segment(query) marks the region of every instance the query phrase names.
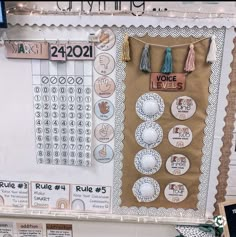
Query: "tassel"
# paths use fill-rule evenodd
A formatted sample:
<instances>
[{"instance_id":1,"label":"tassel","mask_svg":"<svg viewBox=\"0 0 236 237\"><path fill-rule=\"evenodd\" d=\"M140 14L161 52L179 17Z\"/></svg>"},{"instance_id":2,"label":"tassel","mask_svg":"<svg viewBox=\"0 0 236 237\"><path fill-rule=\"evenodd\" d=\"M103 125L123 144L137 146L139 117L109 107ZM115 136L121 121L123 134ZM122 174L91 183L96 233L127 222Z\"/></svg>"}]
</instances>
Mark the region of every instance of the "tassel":
<instances>
[{"instance_id":1,"label":"tassel","mask_svg":"<svg viewBox=\"0 0 236 237\"><path fill-rule=\"evenodd\" d=\"M194 46L195 45L191 44L190 43L189 50L187 58L184 69L187 72L191 72L195 70L195 55Z\"/></svg>"},{"instance_id":2,"label":"tassel","mask_svg":"<svg viewBox=\"0 0 236 237\"><path fill-rule=\"evenodd\" d=\"M169 74L167 73L172 73L172 57L171 48L169 47L167 48L166 49L165 54L164 63L161 69L161 72L164 73Z\"/></svg>"},{"instance_id":3,"label":"tassel","mask_svg":"<svg viewBox=\"0 0 236 237\"><path fill-rule=\"evenodd\" d=\"M129 39L129 36L126 34L124 38L124 40L122 50L122 60L123 62L127 62L131 60L130 55Z\"/></svg>"},{"instance_id":4,"label":"tassel","mask_svg":"<svg viewBox=\"0 0 236 237\"><path fill-rule=\"evenodd\" d=\"M211 42L209 50L206 61L209 63L214 63L216 60L216 51L217 51L216 47L215 38L216 38L214 34L211 38Z\"/></svg>"},{"instance_id":5,"label":"tassel","mask_svg":"<svg viewBox=\"0 0 236 237\"><path fill-rule=\"evenodd\" d=\"M140 69L141 71L146 73L151 72L150 61L149 45L147 44L145 44L145 45L142 52L140 63Z\"/></svg>"}]
</instances>

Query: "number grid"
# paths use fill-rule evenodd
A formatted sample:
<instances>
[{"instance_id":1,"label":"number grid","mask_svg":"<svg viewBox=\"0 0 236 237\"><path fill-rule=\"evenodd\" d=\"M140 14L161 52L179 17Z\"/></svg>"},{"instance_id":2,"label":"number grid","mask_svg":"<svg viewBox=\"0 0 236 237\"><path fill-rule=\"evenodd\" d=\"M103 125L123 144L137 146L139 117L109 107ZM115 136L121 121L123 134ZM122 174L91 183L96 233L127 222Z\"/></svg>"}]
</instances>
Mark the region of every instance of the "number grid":
<instances>
[{"instance_id":1,"label":"number grid","mask_svg":"<svg viewBox=\"0 0 236 237\"><path fill-rule=\"evenodd\" d=\"M92 70L93 65L91 61L68 61L64 63L45 60L32 60L33 87L34 103L35 130L36 152L37 163L42 164L62 165L83 166L91 166L92 150L92 112L93 107L92 88L93 83Z\"/></svg>"}]
</instances>

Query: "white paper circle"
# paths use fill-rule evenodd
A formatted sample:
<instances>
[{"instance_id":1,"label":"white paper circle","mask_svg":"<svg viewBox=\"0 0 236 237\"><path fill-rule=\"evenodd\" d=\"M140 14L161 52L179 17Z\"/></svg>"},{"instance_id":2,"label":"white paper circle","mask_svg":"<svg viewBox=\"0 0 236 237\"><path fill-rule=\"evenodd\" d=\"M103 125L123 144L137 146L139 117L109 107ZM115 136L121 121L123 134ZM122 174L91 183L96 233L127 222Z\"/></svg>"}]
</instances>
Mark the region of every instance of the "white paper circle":
<instances>
[{"instance_id":1,"label":"white paper circle","mask_svg":"<svg viewBox=\"0 0 236 237\"><path fill-rule=\"evenodd\" d=\"M144 155L141 161L141 164L144 169L147 170L153 169L155 167L156 163L155 157L151 155Z\"/></svg>"},{"instance_id":2,"label":"white paper circle","mask_svg":"<svg viewBox=\"0 0 236 237\"><path fill-rule=\"evenodd\" d=\"M169 132L168 137L169 142L174 146L180 148L186 147L187 146L191 143L192 139L192 132L190 128L184 125L176 125L176 126L172 128Z\"/></svg>"},{"instance_id":3,"label":"white paper circle","mask_svg":"<svg viewBox=\"0 0 236 237\"><path fill-rule=\"evenodd\" d=\"M177 98L173 101L171 108L172 115L176 118L180 120L186 120L192 117L196 111L196 104L194 100L190 97L186 96L182 96Z\"/></svg>"},{"instance_id":4,"label":"white paper circle","mask_svg":"<svg viewBox=\"0 0 236 237\"><path fill-rule=\"evenodd\" d=\"M153 148L160 144L163 138L163 131L159 124L158 124L154 122L144 122L138 126L135 132L135 136L137 143L141 146L145 148Z\"/></svg>"},{"instance_id":5,"label":"white paper circle","mask_svg":"<svg viewBox=\"0 0 236 237\"><path fill-rule=\"evenodd\" d=\"M188 191L186 187L186 186L181 183L177 182L172 182L167 185L165 189L164 194L167 200L174 203L178 203L183 201L184 200L185 200L188 195Z\"/></svg>"},{"instance_id":6,"label":"white paper circle","mask_svg":"<svg viewBox=\"0 0 236 237\"><path fill-rule=\"evenodd\" d=\"M157 113L158 111L158 105L156 101L154 100L148 100L150 101L145 101L143 104L143 112L148 115L152 115L151 116Z\"/></svg>"},{"instance_id":7,"label":"white paper circle","mask_svg":"<svg viewBox=\"0 0 236 237\"><path fill-rule=\"evenodd\" d=\"M158 137L158 135L156 131L154 130L156 129L151 128L147 128L143 130L143 134L142 135L143 141L147 143L147 144L151 144L156 142Z\"/></svg>"},{"instance_id":8,"label":"white paper circle","mask_svg":"<svg viewBox=\"0 0 236 237\"><path fill-rule=\"evenodd\" d=\"M158 182L152 178L147 177L143 177L136 181L134 185L133 184L132 192L139 202L149 202L153 201L159 196L160 192L160 186Z\"/></svg>"},{"instance_id":9,"label":"white paper circle","mask_svg":"<svg viewBox=\"0 0 236 237\"><path fill-rule=\"evenodd\" d=\"M156 151L152 149L144 149L140 151L135 155L134 163L137 170L141 173L147 175L151 175L155 173L160 169L162 164L162 160L160 154Z\"/></svg>"},{"instance_id":10,"label":"white paper circle","mask_svg":"<svg viewBox=\"0 0 236 237\"><path fill-rule=\"evenodd\" d=\"M182 175L186 173L189 169L190 168L190 164L189 159L185 156L181 154L173 154L167 159L166 166L167 171L171 174L176 175Z\"/></svg>"},{"instance_id":11,"label":"white paper circle","mask_svg":"<svg viewBox=\"0 0 236 237\"><path fill-rule=\"evenodd\" d=\"M161 117L164 112L165 107L164 102L164 101L161 96L160 96L156 93L146 93L141 96L138 99L136 103L136 112L137 114L142 120L147 121L154 121Z\"/></svg>"},{"instance_id":12,"label":"white paper circle","mask_svg":"<svg viewBox=\"0 0 236 237\"><path fill-rule=\"evenodd\" d=\"M147 198L151 198L155 193L154 186L152 184L148 183L144 183L142 184L141 184L140 188L140 192L143 197Z\"/></svg>"}]
</instances>

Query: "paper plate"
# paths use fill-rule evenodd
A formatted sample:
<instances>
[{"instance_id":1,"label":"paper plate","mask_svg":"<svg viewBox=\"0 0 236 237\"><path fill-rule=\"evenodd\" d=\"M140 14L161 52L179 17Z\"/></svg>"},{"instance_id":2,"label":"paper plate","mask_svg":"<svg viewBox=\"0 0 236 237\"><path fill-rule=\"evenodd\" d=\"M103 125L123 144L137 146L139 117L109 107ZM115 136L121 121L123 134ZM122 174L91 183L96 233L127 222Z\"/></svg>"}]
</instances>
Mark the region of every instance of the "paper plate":
<instances>
[{"instance_id":1,"label":"paper plate","mask_svg":"<svg viewBox=\"0 0 236 237\"><path fill-rule=\"evenodd\" d=\"M154 93L146 93L139 97L136 103L136 112L139 117L143 120L146 121L151 120L149 121L154 121L161 117L164 112L165 107L163 99L158 94Z\"/></svg>"},{"instance_id":2,"label":"paper plate","mask_svg":"<svg viewBox=\"0 0 236 237\"><path fill-rule=\"evenodd\" d=\"M136 154L134 161L135 166L138 171L143 174L147 175L151 175L155 173L160 169L162 164L162 160L160 154L156 151L152 149L143 149Z\"/></svg>"},{"instance_id":3,"label":"paper plate","mask_svg":"<svg viewBox=\"0 0 236 237\"><path fill-rule=\"evenodd\" d=\"M140 203L141 202L151 202L153 201L159 196L160 192L160 186L158 182L152 178L147 177L143 177L136 181L132 189L134 195Z\"/></svg>"},{"instance_id":4,"label":"paper plate","mask_svg":"<svg viewBox=\"0 0 236 237\"><path fill-rule=\"evenodd\" d=\"M154 122L142 122L137 128L135 132L135 136L137 143L141 146L145 148L153 148L159 145L161 142L163 138L163 131L160 125Z\"/></svg>"}]
</instances>

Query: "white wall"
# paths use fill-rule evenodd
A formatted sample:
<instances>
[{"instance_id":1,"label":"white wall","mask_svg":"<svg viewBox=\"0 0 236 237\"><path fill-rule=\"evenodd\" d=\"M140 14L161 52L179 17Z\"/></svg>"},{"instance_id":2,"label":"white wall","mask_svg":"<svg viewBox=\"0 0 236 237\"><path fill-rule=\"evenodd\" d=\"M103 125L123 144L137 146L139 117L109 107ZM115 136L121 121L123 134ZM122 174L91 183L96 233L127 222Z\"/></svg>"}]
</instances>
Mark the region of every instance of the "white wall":
<instances>
[{"instance_id":1,"label":"white wall","mask_svg":"<svg viewBox=\"0 0 236 237\"><path fill-rule=\"evenodd\" d=\"M0 218L0 222L2 221L6 221L22 223L26 222L27 223L50 223L54 224L56 223L69 224L73 224L73 236L76 237L148 237L155 237L159 236L164 237L174 237L179 233L175 230L174 226L168 225L143 224L139 223L138 224L130 223L113 223L109 222L77 221L61 221L34 219L30 219L8 218ZM45 229L44 227L44 236L46 236ZM15 237L17 236L15 232Z\"/></svg>"}]
</instances>

